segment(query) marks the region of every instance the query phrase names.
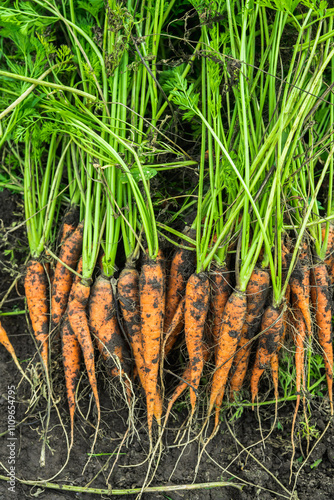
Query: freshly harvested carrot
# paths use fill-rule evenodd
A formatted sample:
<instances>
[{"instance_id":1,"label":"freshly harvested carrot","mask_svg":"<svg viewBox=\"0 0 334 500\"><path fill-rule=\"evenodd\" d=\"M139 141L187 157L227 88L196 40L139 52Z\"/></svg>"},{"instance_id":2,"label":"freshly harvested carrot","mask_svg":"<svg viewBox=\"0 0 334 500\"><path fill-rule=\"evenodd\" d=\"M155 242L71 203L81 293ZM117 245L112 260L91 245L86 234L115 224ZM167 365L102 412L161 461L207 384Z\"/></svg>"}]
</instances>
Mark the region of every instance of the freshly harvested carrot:
<instances>
[{"instance_id":1,"label":"freshly harvested carrot","mask_svg":"<svg viewBox=\"0 0 334 500\"><path fill-rule=\"evenodd\" d=\"M78 207L74 206L72 206L66 213L63 219L63 221L59 232L59 236L58 241L59 241L59 245L62 246L65 241L75 230L78 225L79 221L79 214Z\"/></svg>"},{"instance_id":2,"label":"freshly harvested carrot","mask_svg":"<svg viewBox=\"0 0 334 500\"><path fill-rule=\"evenodd\" d=\"M195 410L197 397L196 392L198 388L204 365L203 350L203 334L206 317L208 312L210 295L210 286L208 276L202 272L198 274L192 274L188 280L186 288L185 299L185 310L184 314L185 322L185 336L187 348L189 356L189 362L191 373L190 382L192 387L190 390L190 400L192 409L191 416Z\"/></svg>"},{"instance_id":3,"label":"freshly harvested carrot","mask_svg":"<svg viewBox=\"0 0 334 500\"><path fill-rule=\"evenodd\" d=\"M165 420L165 426L168 419L172 408L174 404L183 392L191 383L191 367L189 362L183 373L181 379L179 383L175 389L169 401L166 413ZM208 347L205 343L202 344L203 352L203 358L206 363L209 358L210 352Z\"/></svg>"},{"instance_id":4,"label":"freshly harvested carrot","mask_svg":"<svg viewBox=\"0 0 334 500\"><path fill-rule=\"evenodd\" d=\"M81 253L84 222L81 222L74 231L64 242L61 248L59 255L60 262L58 261L56 265L52 284L51 307L51 316L53 327L56 327L59 323L63 314L65 312L69 294L71 289L73 278L73 273L66 268L62 263L63 262L71 268L75 269Z\"/></svg>"},{"instance_id":5,"label":"freshly harvested carrot","mask_svg":"<svg viewBox=\"0 0 334 500\"><path fill-rule=\"evenodd\" d=\"M91 288L81 281L78 281L73 284L68 304L68 316L71 327L80 345L83 354L84 360L88 375L89 380L94 396L98 413L98 427L100 420L100 407L95 369L94 350L86 313L86 309L88 302Z\"/></svg>"},{"instance_id":6,"label":"freshly harvested carrot","mask_svg":"<svg viewBox=\"0 0 334 500\"><path fill-rule=\"evenodd\" d=\"M184 323L184 308L185 300L186 299L182 298L178 305L173 318L170 324L168 329L165 333L164 346L164 356L167 356L172 349L174 345L178 335L182 328Z\"/></svg>"},{"instance_id":7,"label":"freshly harvested carrot","mask_svg":"<svg viewBox=\"0 0 334 500\"><path fill-rule=\"evenodd\" d=\"M67 312L61 325L61 331L62 349L65 380L70 417L71 431L71 446L73 445L74 429L74 416L76 404L75 399L76 383L80 370L80 345L70 325Z\"/></svg>"},{"instance_id":8,"label":"freshly harvested carrot","mask_svg":"<svg viewBox=\"0 0 334 500\"><path fill-rule=\"evenodd\" d=\"M166 296L166 302L164 324L164 334L166 334L173 319L180 301L184 295L187 281L193 271L195 254L191 250L187 250L183 248L179 248L175 253L172 259L170 270L167 283ZM166 356L175 342L178 335L182 329L182 324L177 327L177 328L173 338L170 339L168 348L165 352Z\"/></svg>"},{"instance_id":9,"label":"freshly harvested carrot","mask_svg":"<svg viewBox=\"0 0 334 500\"><path fill-rule=\"evenodd\" d=\"M89 322L91 329L96 339L98 348L109 368L112 369L116 366L119 376L120 368L128 375L130 364L130 357L124 340L121 334L117 319L114 302L112 287L109 279L103 276L99 276L92 287L90 295L89 306Z\"/></svg>"},{"instance_id":10,"label":"freshly harvested carrot","mask_svg":"<svg viewBox=\"0 0 334 500\"><path fill-rule=\"evenodd\" d=\"M328 390L331 407L331 413L333 413L333 389L333 355L332 332L331 320L332 316L332 301L330 287L330 282L325 263L320 263L313 268L311 275L312 280L311 293L311 297L315 312L315 316L318 333L318 338L322 351L325 367Z\"/></svg>"},{"instance_id":11,"label":"freshly harvested carrot","mask_svg":"<svg viewBox=\"0 0 334 500\"><path fill-rule=\"evenodd\" d=\"M295 409L292 426L292 432L291 436L293 437L295 424L298 410L300 402L302 381L304 381L304 355L305 349L304 344L307 333L307 328L304 316L299 308L297 308L292 310L291 315L291 319L293 340L296 348L295 353L296 381L296 392L297 396Z\"/></svg>"},{"instance_id":12,"label":"freshly harvested carrot","mask_svg":"<svg viewBox=\"0 0 334 500\"><path fill-rule=\"evenodd\" d=\"M21 374L24 375L22 376L28 380L29 380L25 374L16 356L15 351L9 339L6 331L0 321L0 342L6 349L11 355L13 360Z\"/></svg>"},{"instance_id":13,"label":"freshly harvested carrot","mask_svg":"<svg viewBox=\"0 0 334 500\"><path fill-rule=\"evenodd\" d=\"M219 337L224 309L229 296L231 292L230 273L226 266L213 265L210 271L210 275L209 275L211 290L210 312L213 318L212 327L213 342L218 346Z\"/></svg>"},{"instance_id":14,"label":"freshly harvested carrot","mask_svg":"<svg viewBox=\"0 0 334 500\"><path fill-rule=\"evenodd\" d=\"M139 377L144 389L145 373L142 338L141 332L140 315L139 292L139 273L134 267L125 267L122 271L118 279L117 285L118 293L118 298L122 313L126 332L130 343Z\"/></svg>"},{"instance_id":15,"label":"freshly harvested carrot","mask_svg":"<svg viewBox=\"0 0 334 500\"><path fill-rule=\"evenodd\" d=\"M281 310L270 305L266 309L262 317L261 328L262 333L259 342L256 354L255 362L252 370L251 379L251 386L252 402L253 404L258 393L258 383L267 365L271 360L271 359L276 352L284 330L283 317L282 311Z\"/></svg>"},{"instance_id":16,"label":"freshly harvested carrot","mask_svg":"<svg viewBox=\"0 0 334 500\"><path fill-rule=\"evenodd\" d=\"M44 365L46 372L48 372L48 354L49 350L48 346L49 330L48 302L47 299L48 295L47 288L47 279L43 265L36 260L30 260L27 265L27 271L24 284L29 313L35 337L36 338L42 361Z\"/></svg>"},{"instance_id":17,"label":"freshly harvested carrot","mask_svg":"<svg viewBox=\"0 0 334 500\"><path fill-rule=\"evenodd\" d=\"M164 272L161 251L158 259L152 260L147 259L143 264L139 279L139 292L142 342L145 367L145 379L144 386L146 394L148 427L150 439L152 439L153 414L160 426L161 421L162 405L158 408L158 400L161 400L158 385L158 380L161 344L163 333L163 326L165 303L165 285Z\"/></svg>"},{"instance_id":18,"label":"freshly harvested carrot","mask_svg":"<svg viewBox=\"0 0 334 500\"><path fill-rule=\"evenodd\" d=\"M278 352L275 352L272 357L270 361L271 367L271 371L273 382L274 388L275 400L277 403L279 395L278 388L278 377L279 365L279 361Z\"/></svg>"},{"instance_id":19,"label":"freshly harvested carrot","mask_svg":"<svg viewBox=\"0 0 334 500\"><path fill-rule=\"evenodd\" d=\"M247 309L247 301L246 294L239 291L234 291L230 296L227 302L224 310L216 355L216 368L213 376L209 403L208 414L209 417L216 403L216 421L215 430L218 424L218 419L221 405L224 394L227 381L243 326L245 321Z\"/></svg>"},{"instance_id":20,"label":"freshly harvested carrot","mask_svg":"<svg viewBox=\"0 0 334 500\"><path fill-rule=\"evenodd\" d=\"M246 374L252 345L251 340L258 331L260 324L266 300L269 292L270 276L268 271L258 268L254 268L246 289L247 303L247 311L245 321L242 328L241 333L233 363L232 371L232 376L230 382L230 399L234 400L234 393L240 391Z\"/></svg>"},{"instance_id":21,"label":"freshly harvested carrot","mask_svg":"<svg viewBox=\"0 0 334 500\"><path fill-rule=\"evenodd\" d=\"M301 312L304 318L308 336L311 336L312 326L310 308L310 271L307 265L301 265L301 262L297 262L297 264L294 270L291 275L290 282L291 304L294 309L299 309Z\"/></svg>"}]
</instances>

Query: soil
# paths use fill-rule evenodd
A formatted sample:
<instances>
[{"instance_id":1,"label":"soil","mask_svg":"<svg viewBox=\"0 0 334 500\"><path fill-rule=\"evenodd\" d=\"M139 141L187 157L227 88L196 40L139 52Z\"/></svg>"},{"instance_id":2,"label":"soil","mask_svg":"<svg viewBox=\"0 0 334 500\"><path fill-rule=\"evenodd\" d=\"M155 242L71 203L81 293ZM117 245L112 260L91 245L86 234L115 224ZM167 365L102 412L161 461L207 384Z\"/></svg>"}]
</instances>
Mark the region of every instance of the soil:
<instances>
[{"instance_id":1,"label":"soil","mask_svg":"<svg viewBox=\"0 0 334 500\"><path fill-rule=\"evenodd\" d=\"M69 420L59 342L55 335L51 338L52 352L52 389L53 401L48 405L46 389L26 315L1 316L2 325L6 328L21 364L35 385L33 406L28 408L33 396L29 384L24 381L20 384L20 375L7 351L0 345L0 475L8 476L9 443L15 443L15 492L8 491L8 483L0 479L0 500L33 498L53 500L80 499L92 500L98 498L97 494L59 491L44 488L41 483L34 486L22 484L19 480L48 480L52 483L78 486L105 489L111 466L115 464L108 482L113 489L124 489L142 486L147 472L147 462L141 465L147 457L149 447L144 406L139 396L136 404L131 437L124 443L116 460L115 454L127 429L128 410L119 384L108 377L100 359L97 364L100 399L102 410L102 421L93 456L83 472L93 439L96 419L94 401L83 369L78 390L78 408L76 412L74 446L67 461ZM294 404L290 402L280 403L275 420L275 406L271 404L252 411L249 407L229 409L223 413L220 431L208 444L203 454L196 474L199 453L203 448L198 439L182 447L174 445L177 432L188 416L186 403L176 405L162 443L162 452L151 486L161 486L222 481L244 484L242 492L230 486L213 489L185 490L175 492L145 493L141 496L145 500L171 499L176 500L231 500L291 498L302 500L322 500L334 498L334 434L332 426L326 427L330 417L325 398L312 397L308 401L310 413L310 448L316 444L313 453L304 461L307 445L305 428L302 424L302 409L296 427L296 450L291 484L289 482L292 451L290 434ZM0 192L0 217L3 221L0 248L0 303L10 285L20 272L19 264L26 258L27 248L24 229L20 227L8 234L8 229L23 220L20 197L6 191ZM24 310L23 273L2 308L2 312L12 312L14 307ZM15 406L15 441L8 440L8 386L16 387ZM188 433L192 440L201 427L203 406L198 413L198 427ZM265 391L270 389L268 378L261 385L261 399L265 400ZM45 438L45 466L39 464ZM114 499L125 498L115 494ZM48 406L50 410L48 423Z\"/></svg>"}]
</instances>

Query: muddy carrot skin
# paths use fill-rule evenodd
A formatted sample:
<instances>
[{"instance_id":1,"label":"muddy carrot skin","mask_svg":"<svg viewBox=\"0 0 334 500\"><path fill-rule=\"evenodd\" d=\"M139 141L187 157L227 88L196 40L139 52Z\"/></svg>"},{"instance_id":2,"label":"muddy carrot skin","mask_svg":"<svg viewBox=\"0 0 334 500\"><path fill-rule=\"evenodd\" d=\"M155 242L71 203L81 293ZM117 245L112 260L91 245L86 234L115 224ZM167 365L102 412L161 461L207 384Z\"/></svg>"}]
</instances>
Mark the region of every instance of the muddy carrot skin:
<instances>
[{"instance_id":1,"label":"muddy carrot skin","mask_svg":"<svg viewBox=\"0 0 334 500\"><path fill-rule=\"evenodd\" d=\"M311 297L314 309L315 309L315 316L318 334L318 338L322 351L325 367L328 390L332 414L333 412L333 400L332 396L333 378L333 355L332 332L332 326L331 322L332 316L332 301L330 283L325 263L320 263L313 268L311 275L312 280L311 287Z\"/></svg>"},{"instance_id":2,"label":"muddy carrot skin","mask_svg":"<svg viewBox=\"0 0 334 500\"><path fill-rule=\"evenodd\" d=\"M71 269L75 269L76 266L81 254L84 222L81 222L74 231L64 242L61 248L59 255L60 263L58 260L56 265L52 284L51 307L51 316L53 327L56 327L59 323L66 309L67 303L73 280L73 273L66 268L61 262L67 264Z\"/></svg>"},{"instance_id":3,"label":"muddy carrot skin","mask_svg":"<svg viewBox=\"0 0 334 500\"><path fill-rule=\"evenodd\" d=\"M312 331L312 327L310 307L310 269L306 264L302 265L300 261L299 261L291 275L290 282L290 298L293 309L299 309L303 315L307 331L307 335L310 336Z\"/></svg>"},{"instance_id":4,"label":"muddy carrot skin","mask_svg":"<svg viewBox=\"0 0 334 500\"><path fill-rule=\"evenodd\" d=\"M167 356L172 349L179 334L183 327L184 323L184 308L185 300L186 299L182 298L178 305L173 318L170 324L168 329L165 333L165 340L164 355Z\"/></svg>"},{"instance_id":5,"label":"muddy carrot skin","mask_svg":"<svg viewBox=\"0 0 334 500\"><path fill-rule=\"evenodd\" d=\"M145 366L145 381L143 384L146 393L148 425L150 440L152 437L153 416L155 416L159 425L161 424L162 408L158 408L158 401L161 401L158 385L158 377L160 365L161 344L163 333L163 329L165 302L165 274L161 256L154 261L147 259L142 268L139 279L139 293L142 343L143 347L143 354Z\"/></svg>"},{"instance_id":6,"label":"muddy carrot skin","mask_svg":"<svg viewBox=\"0 0 334 500\"><path fill-rule=\"evenodd\" d=\"M209 275L211 290L210 312L213 318L212 329L213 342L217 345L218 343L223 314L226 303L232 291L230 273L226 266L220 266L214 265L210 271L210 275Z\"/></svg>"},{"instance_id":7,"label":"muddy carrot skin","mask_svg":"<svg viewBox=\"0 0 334 500\"><path fill-rule=\"evenodd\" d=\"M48 344L49 330L49 319L47 279L43 265L36 260L30 260L27 265L27 271L24 284L29 314L37 343L45 369L48 371L48 358L49 348Z\"/></svg>"},{"instance_id":8,"label":"muddy carrot skin","mask_svg":"<svg viewBox=\"0 0 334 500\"><path fill-rule=\"evenodd\" d=\"M247 303L247 311L245 321L241 333L233 363L232 374L230 382L230 399L234 400L234 393L240 391L247 371L252 344L250 341L258 331L260 324L266 300L268 296L270 283L270 276L268 271L257 268L255 268L252 274L246 289Z\"/></svg>"},{"instance_id":9,"label":"muddy carrot skin","mask_svg":"<svg viewBox=\"0 0 334 500\"><path fill-rule=\"evenodd\" d=\"M238 343L245 320L247 309L247 301L246 294L235 290L230 296L227 302L224 310L216 355L216 368L213 376L208 411L208 416L210 416L215 404L216 406L216 422L218 421L218 417L223 398L228 377Z\"/></svg>"},{"instance_id":10,"label":"muddy carrot skin","mask_svg":"<svg viewBox=\"0 0 334 500\"><path fill-rule=\"evenodd\" d=\"M204 327L206 318L208 312L210 295L210 287L209 280L206 274L201 273L199 274L192 274L188 280L186 288L185 299L185 310L184 314L185 320L185 335L191 372L191 377L190 400L193 414L195 410L197 397L195 391L198 388L204 365L203 351L202 351Z\"/></svg>"},{"instance_id":11,"label":"muddy carrot skin","mask_svg":"<svg viewBox=\"0 0 334 500\"><path fill-rule=\"evenodd\" d=\"M79 281L74 283L68 306L68 316L71 327L80 345L82 351L89 380L94 396L98 412L98 423L100 420L100 406L98 393L95 367L94 348L89 328L86 310L90 294L90 287L81 281Z\"/></svg>"},{"instance_id":12,"label":"muddy carrot skin","mask_svg":"<svg viewBox=\"0 0 334 500\"><path fill-rule=\"evenodd\" d=\"M103 357L110 369L115 367L115 361L114 356L117 357L125 373L129 373L130 363L130 356L120 330L114 305L114 298L110 280L103 276L99 276L96 280L91 290L89 304L89 321L92 332L95 336L98 348ZM118 370L120 368L116 365Z\"/></svg>"},{"instance_id":13,"label":"muddy carrot skin","mask_svg":"<svg viewBox=\"0 0 334 500\"><path fill-rule=\"evenodd\" d=\"M263 315L261 325L261 331L263 331L259 340L255 361L252 371L251 380L251 386L252 402L253 404L258 393L258 387L259 381L266 367L275 353L276 353L284 330L283 317L282 311L279 309L272 306L268 306Z\"/></svg>"},{"instance_id":14,"label":"muddy carrot skin","mask_svg":"<svg viewBox=\"0 0 334 500\"><path fill-rule=\"evenodd\" d=\"M61 334L62 346L63 362L67 395L67 399L69 407L71 430L71 445L73 444L74 430L74 417L76 404L75 399L75 395L77 379L80 372L80 345L71 327L66 313L63 321L61 325Z\"/></svg>"}]
</instances>

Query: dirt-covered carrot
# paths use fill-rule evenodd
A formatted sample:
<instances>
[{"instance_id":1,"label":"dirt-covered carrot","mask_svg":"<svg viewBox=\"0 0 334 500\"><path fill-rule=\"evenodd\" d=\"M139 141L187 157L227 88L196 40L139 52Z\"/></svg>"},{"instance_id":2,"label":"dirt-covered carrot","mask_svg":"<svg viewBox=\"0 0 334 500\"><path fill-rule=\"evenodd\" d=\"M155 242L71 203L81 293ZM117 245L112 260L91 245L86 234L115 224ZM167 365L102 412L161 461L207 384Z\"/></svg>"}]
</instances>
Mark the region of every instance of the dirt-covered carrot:
<instances>
[{"instance_id":1,"label":"dirt-covered carrot","mask_svg":"<svg viewBox=\"0 0 334 500\"><path fill-rule=\"evenodd\" d=\"M300 310L297 308L292 310L291 314L291 318L292 334L294 343L296 348L295 353L296 381L296 393L297 397L295 410L293 419L291 436L293 437L295 424L299 406L300 402L301 394L302 382L304 379L304 355L305 349L304 344L307 333L307 329L304 316Z\"/></svg>"},{"instance_id":2,"label":"dirt-covered carrot","mask_svg":"<svg viewBox=\"0 0 334 500\"><path fill-rule=\"evenodd\" d=\"M80 345L70 325L67 313L65 313L64 319L61 325L61 331L62 349L65 380L67 395L67 399L69 407L71 430L71 446L73 445L74 429L74 416L76 404L75 399L76 384L80 369Z\"/></svg>"},{"instance_id":3,"label":"dirt-covered carrot","mask_svg":"<svg viewBox=\"0 0 334 500\"><path fill-rule=\"evenodd\" d=\"M318 333L318 337L319 343L322 349L322 355L324 360L329 398L331 406L331 411L333 414L333 400L332 396L333 378L333 355L332 332L332 327L331 323L332 315L332 300L331 295L330 282L325 263L320 263L313 268L311 275L311 297L314 309L315 309L315 316Z\"/></svg>"},{"instance_id":4,"label":"dirt-covered carrot","mask_svg":"<svg viewBox=\"0 0 334 500\"><path fill-rule=\"evenodd\" d=\"M0 344L2 344L11 355L14 362L20 372L24 377L25 378L29 380L25 374L19 362L15 353L15 351L9 339L6 331L0 321Z\"/></svg>"},{"instance_id":5,"label":"dirt-covered carrot","mask_svg":"<svg viewBox=\"0 0 334 500\"><path fill-rule=\"evenodd\" d=\"M184 307L185 301L183 297L178 305L173 318L170 324L168 329L165 333L164 346L164 355L167 356L172 349L178 336L180 331L181 331L184 324Z\"/></svg>"},{"instance_id":6,"label":"dirt-covered carrot","mask_svg":"<svg viewBox=\"0 0 334 500\"><path fill-rule=\"evenodd\" d=\"M279 361L278 352L275 352L272 357L270 361L272 378L274 387L275 402L276 401L277 403L279 395L278 388L279 375L278 377L279 369Z\"/></svg>"},{"instance_id":7,"label":"dirt-covered carrot","mask_svg":"<svg viewBox=\"0 0 334 500\"><path fill-rule=\"evenodd\" d=\"M189 362L183 373L181 379L179 383L175 389L169 401L168 406L166 411L165 422L165 426L167 422L172 408L174 404L184 391L191 383L191 367ZM209 359L210 351L206 344L203 342L203 358L205 363Z\"/></svg>"},{"instance_id":8,"label":"dirt-covered carrot","mask_svg":"<svg viewBox=\"0 0 334 500\"><path fill-rule=\"evenodd\" d=\"M190 390L190 399L192 410L192 416L195 410L197 397L196 392L199 385L204 365L203 351L202 348L204 327L209 305L210 293L210 286L208 276L203 273L192 274L188 280L186 288L185 299L185 310L184 314L185 322L185 335L191 373L190 383L192 387Z\"/></svg>"},{"instance_id":9,"label":"dirt-covered carrot","mask_svg":"<svg viewBox=\"0 0 334 500\"><path fill-rule=\"evenodd\" d=\"M247 311L245 321L241 333L233 363L233 373L230 382L230 399L234 399L234 393L240 391L246 374L252 345L251 340L258 331L260 324L266 300L269 292L270 278L268 271L257 268L255 268L248 283L246 290L247 302Z\"/></svg>"},{"instance_id":10,"label":"dirt-covered carrot","mask_svg":"<svg viewBox=\"0 0 334 500\"><path fill-rule=\"evenodd\" d=\"M216 423L218 426L218 418L223 397L229 373L233 362L234 356L245 320L247 309L247 303L246 294L235 290L230 296L227 302L224 310L216 355L216 368L213 376L209 402L208 417L212 411L215 404L216 406Z\"/></svg>"},{"instance_id":11,"label":"dirt-covered carrot","mask_svg":"<svg viewBox=\"0 0 334 500\"><path fill-rule=\"evenodd\" d=\"M24 283L25 291L29 313L34 333L43 363L46 371L48 371L48 358L49 348L48 344L49 334L49 319L48 300L47 279L43 265L38 260L30 260L27 265L27 270Z\"/></svg>"},{"instance_id":12,"label":"dirt-covered carrot","mask_svg":"<svg viewBox=\"0 0 334 500\"><path fill-rule=\"evenodd\" d=\"M174 317L178 305L184 294L187 281L193 271L195 254L191 250L187 250L183 248L180 248L176 250L172 259L166 287L166 301L164 325L164 333L166 333Z\"/></svg>"},{"instance_id":13,"label":"dirt-covered carrot","mask_svg":"<svg viewBox=\"0 0 334 500\"><path fill-rule=\"evenodd\" d=\"M61 227L59 232L59 236L58 240L61 247L67 238L74 232L78 225L79 221L79 211L77 206L72 206L66 213L63 219Z\"/></svg>"},{"instance_id":14,"label":"dirt-covered carrot","mask_svg":"<svg viewBox=\"0 0 334 500\"><path fill-rule=\"evenodd\" d=\"M308 337L311 335L312 327L310 308L310 271L307 265L301 265L301 262L297 262L297 264L294 270L291 275L290 282L290 297L292 308L300 310L304 318L305 323Z\"/></svg>"},{"instance_id":15,"label":"dirt-covered carrot","mask_svg":"<svg viewBox=\"0 0 334 500\"><path fill-rule=\"evenodd\" d=\"M144 388L145 377L143 350L141 331L140 316L139 291L139 272L133 267L125 267L122 271L118 279L117 285L118 293L118 298L124 322L124 327L128 337L132 350L133 355L140 380Z\"/></svg>"},{"instance_id":16,"label":"dirt-covered carrot","mask_svg":"<svg viewBox=\"0 0 334 500\"><path fill-rule=\"evenodd\" d=\"M165 283L163 266L161 261L163 257L159 256L156 260L147 259L143 264L139 279L139 291L142 341L145 367L146 372L144 386L146 394L148 426L150 438L152 435L153 415L155 415L157 421L160 426L162 407L157 411L157 402L160 398L158 386L158 376L160 364L160 358L161 344L163 332L163 326L165 302Z\"/></svg>"},{"instance_id":17,"label":"dirt-covered carrot","mask_svg":"<svg viewBox=\"0 0 334 500\"><path fill-rule=\"evenodd\" d=\"M257 349L255 361L252 371L251 380L251 386L252 402L253 404L258 393L258 386L260 378L271 359L276 352L283 333L284 326L283 321L283 312L279 309L272 306L268 306L263 315L261 325L261 331L263 332L260 337Z\"/></svg>"},{"instance_id":18,"label":"dirt-covered carrot","mask_svg":"<svg viewBox=\"0 0 334 500\"><path fill-rule=\"evenodd\" d=\"M98 426L100 421L100 405L97 387L97 383L95 369L94 349L88 323L86 311L90 293L90 286L84 282L78 281L73 284L72 291L68 305L68 316L71 327L80 345L83 354L84 360L88 375L89 381L95 398L98 414Z\"/></svg>"},{"instance_id":19,"label":"dirt-covered carrot","mask_svg":"<svg viewBox=\"0 0 334 500\"><path fill-rule=\"evenodd\" d=\"M103 276L99 276L92 287L90 295L89 306L89 321L91 330L96 339L98 348L110 370L117 368L119 376L121 370L128 375L130 364L130 355L126 346L125 341L121 334L116 314L112 287L109 279Z\"/></svg>"},{"instance_id":20,"label":"dirt-covered carrot","mask_svg":"<svg viewBox=\"0 0 334 500\"><path fill-rule=\"evenodd\" d=\"M210 280L211 291L210 312L213 318L212 327L213 342L218 345L220 331L224 309L229 296L231 292L230 273L226 266L213 265L210 270L209 278Z\"/></svg>"},{"instance_id":21,"label":"dirt-covered carrot","mask_svg":"<svg viewBox=\"0 0 334 500\"><path fill-rule=\"evenodd\" d=\"M64 241L59 254L60 261L57 261L52 284L51 307L51 316L53 328L58 325L66 309L69 294L71 289L73 278L73 273L62 264L62 261L74 270L81 254L84 222L81 222L70 236Z\"/></svg>"}]
</instances>

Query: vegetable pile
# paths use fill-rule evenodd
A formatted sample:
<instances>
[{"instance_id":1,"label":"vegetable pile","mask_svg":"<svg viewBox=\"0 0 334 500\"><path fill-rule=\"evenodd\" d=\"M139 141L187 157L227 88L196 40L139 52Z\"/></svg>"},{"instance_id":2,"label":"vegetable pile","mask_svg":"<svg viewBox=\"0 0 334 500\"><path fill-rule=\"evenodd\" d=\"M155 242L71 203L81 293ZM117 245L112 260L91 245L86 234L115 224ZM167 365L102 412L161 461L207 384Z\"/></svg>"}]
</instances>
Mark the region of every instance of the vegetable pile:
<instances>
[{"instance_id":1,"label":"vegetable pile","mask_svg":"<svg viewBox=\"0 0 334 500\"><path fill-rule=\"evenodd\" d=\"M217 433L223 406L261 404L270 383L276 404L284 391L284 356L294 357L295 372L289 390L296 402L294 421L306 393L322 381L310 380L313 359L321 353L330 412L333 416L333 343L334 225L333 183L334 63L334 11L324 0L258 0L122 2L115 0L21 1L5 0L0 7L1 79L1 185L23 194L29 254L24 281L26 300L43 377L52 379L52 358L60 335L73 445L78 375L85 369L97 409L96 432L101 418L96 360L101 355L107 375L121 386L131 419L138 398L145 398L149 442L160 441L175 403L182 395L188 403L188 426L196 425L199 410L205 416L201 426ZM8 336L2 328L0 340L18 364Z\"/></svg>"}]
</instances>

